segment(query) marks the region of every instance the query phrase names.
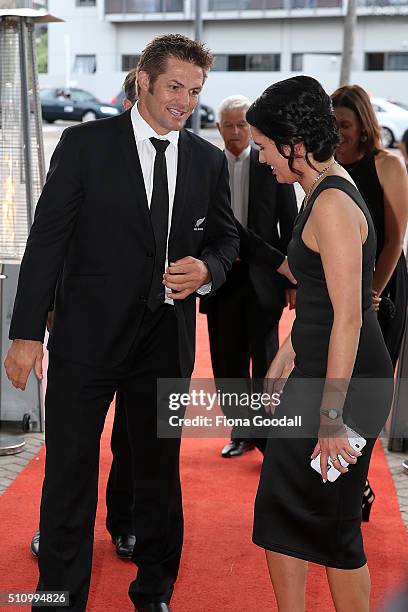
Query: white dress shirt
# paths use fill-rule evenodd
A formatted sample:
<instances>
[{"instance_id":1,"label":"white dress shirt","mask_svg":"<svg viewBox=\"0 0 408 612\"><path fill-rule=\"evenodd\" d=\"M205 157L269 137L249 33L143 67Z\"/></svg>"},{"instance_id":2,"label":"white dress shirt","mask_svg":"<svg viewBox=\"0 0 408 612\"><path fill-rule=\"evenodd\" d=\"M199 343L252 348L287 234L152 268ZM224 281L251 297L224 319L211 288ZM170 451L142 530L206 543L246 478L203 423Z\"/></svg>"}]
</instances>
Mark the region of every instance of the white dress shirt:
<instances>
[{"instance_id":1,"label":"white dress shirt","mask_svg":"<svg viewBox=\"0 0 408 612\"><path fill-rule=\"evenodd\" d=\"M168 191L169 198L168 215L168 227L166 251L165 269L168 265L168 241L170 232L177 176L178 152L179 131L171 131L164 135L157 134L151 126L143 119L138 110L137 104L134 104L130 114L139 158L143 176L148 205L150 210L153 188L154 166L156 150L150 140L151 137L169 141L165 154L167 171ZM198 288L197 292L203 295L211 291L211 283ZM165 302L174 305L174 301L166 295ZM166 294L171 293L171 289L165 288Z\"/></svg>"},{"instance_id":2,"label":"white dress shirt","mask_svg":"<svg viewBox=\"0 0 408 612\"><path fill-rule=\"evenodd\" d=\"M249 145L238 157L234 155L226 148L225 152L228 162L228 166L230 178L231 200L231 204L234 215L243 226L247 229L248 221L249 187L250 171L250 154L251 148Z\"/></svg>"}]
</instances>

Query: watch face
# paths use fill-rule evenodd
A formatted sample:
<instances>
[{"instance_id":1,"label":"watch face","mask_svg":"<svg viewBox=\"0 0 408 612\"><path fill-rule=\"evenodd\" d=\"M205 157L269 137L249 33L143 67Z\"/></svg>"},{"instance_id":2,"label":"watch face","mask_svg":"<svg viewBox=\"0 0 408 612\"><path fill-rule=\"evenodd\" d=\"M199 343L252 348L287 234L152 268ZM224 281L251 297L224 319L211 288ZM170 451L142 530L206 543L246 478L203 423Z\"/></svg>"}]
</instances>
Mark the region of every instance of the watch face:
<instances>
[{"instance_id":1,"label":"watch face","mask_svg":"<svg viewBox=\"0 0 408 612\"><path fill-rule=\"evenodd\" d=\"M329 410L328 414L329 418L334 419L336 419L338 415L337 411L334 409L330 409L332 410Z\"/></svg>"}]
</instances>

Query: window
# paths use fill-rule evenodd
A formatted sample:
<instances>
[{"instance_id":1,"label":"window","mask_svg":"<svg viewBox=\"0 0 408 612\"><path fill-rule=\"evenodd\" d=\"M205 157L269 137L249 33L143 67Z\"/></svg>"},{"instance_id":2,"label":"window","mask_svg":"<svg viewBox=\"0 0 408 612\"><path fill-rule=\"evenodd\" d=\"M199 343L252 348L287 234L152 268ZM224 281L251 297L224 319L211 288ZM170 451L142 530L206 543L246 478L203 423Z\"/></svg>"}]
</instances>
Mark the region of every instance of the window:
<instances>
[{"instance_id":1,"label":"window","mask_svg":"<svg viewBox=\"0 0 408 612\"><path fill-rule=\"evenodd\" d=\"M237 54L232 54L228 55L225 54L215 55L213 71L280 71L280 54L249 54L245 55Z\"/></svg>"},{"instance_id":2,"label":"window","mask_svg":"<svg viewBox=\"0 0 408 612\"><path fill-rule=\"evenodd\" d=\"M47 98L51 98L54 96L55 92L55 90L53 89L41 89L40 92L40 98L43 99Z\"/></svg>"},{"instance_id":3,"label":"window","mask_svg":"<svg viewBox=\"0 0 408 612\"><path fill-rule=\"evenodd\" d=\"M366 70L391 71L408 71L408 52L377 52L373 53L366 53L365 60L365 64Z\"/></svg>"},{"instance_id":4,"label":"window","mask_svg":"<svg viewBox=\"0 0 408 612\"><path fill-rule=\"evenodd\" d=\"M228 55L215 55L214 58L214 64L212 70L213 71L228 71Z\"/></svg>"},{"instance_id":5,"label":"window","mask_svg":"<svg viewBox=\"0 0 408 612\"><path fill-rule=\"evenodd\" d=\"M78 103L95 102L97 102L97 99L90 93L84 90L78 89L70 89L70 95L72 100Z\"/></svg>"},{"instance_id":6,"label":"window","mask_svg":"<svg viewBox=\"0 0 408 612\"><path fill-rule=\"evenodd\" d=\"M123 72L128 72L136 67L139 61L140 57L140 55L122 55L122 57L121 68Z\"/></svg>"},{"instance_id":7,"label":"window","mask_svg":"<svg viewBox=\"0 0 408 612\"><path fill-rule=\"evenodd\" d=\"M365 69L368 71L373 71L384 70L384 61L385 53L366 53L365 58Z\"/></svg>"},{"instance_id":8,"label":"window","mask_svg":"<svg viewBox=\"0 0 408 612\"><path fill-rule=\"evenodd\" d=\"M280 71L280 54L254 54L247 56L247 70L252 71Z\"/></svg>"},{"instance_id":9,"label":"window","mask_svg":"<svg viewBox=\"0 0 408 612\"><path fill-rule=\"evenodd\" d=\"M244 55L231 55L229 56L228 57L228 71L245 71L246 67L246 56Z\"/></svg>"},{"instance_id":10,"label":"window","mask_svg":"<svg viewBox=\"0 0 408 612\"><path fill-rule=\"evenodd\" d=\"M89 74L96 73L96 55L76 55L75 58L74 68L74 72L78 74Z\"/></svg>"},{"instance_id":11,"label":"window","mask_svg":"<svg viewBox=\"0 0 408 612\"><path fill-rule=\"evenodd\" d=\"M291 58L291 70L295 72L302 72L303 70L303 53L292 53Z\"/></svg>"},{"instance_id":12,"label":"window","mask_svg":"<svg viewBox=\"0 0 408 612\"><path fill-rule=\"evenodd\" d=\"M89 7L96 6L96 0L76 0L76 6L81 7Z\"/></svg>"},{"instance_id":13,"label":"window","mask_svg":"<svg viewBox=\"0 0 408 612\"><path fill-rule=\"evenodd\" d=\"M394 71L403 70L408 70L408 52L397 52L395 53L388 53L387 56L386 66L386 70Z\"/></svg>"}]
</instances>

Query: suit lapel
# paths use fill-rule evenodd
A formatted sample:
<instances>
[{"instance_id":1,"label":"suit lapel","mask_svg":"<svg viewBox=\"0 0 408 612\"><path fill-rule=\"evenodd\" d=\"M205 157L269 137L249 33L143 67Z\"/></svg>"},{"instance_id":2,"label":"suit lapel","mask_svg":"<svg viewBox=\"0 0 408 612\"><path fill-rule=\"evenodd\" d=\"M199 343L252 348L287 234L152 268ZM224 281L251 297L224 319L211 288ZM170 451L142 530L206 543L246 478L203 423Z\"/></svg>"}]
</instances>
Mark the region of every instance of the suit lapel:
<instances>
[{"instance_id":1,"label":"suit lapel","mask_svg":"<svg viewBox=\"0 0 408 612\"><path fill-rule=\"evenodd\" d=\"M184 206L185 206L189 171L191 163L191 146L190 137L186 131L182 130L180 133L178 145L178 153L177 174L175 194L173 206L171 226L170 236L170 240L174 239L179 225L182 219Z\"/></svg>"},{"instance_id":2,"label":"suit lapel","mask_svg":"<svg viewBox=\"0 0 408 612\"><path fill-rule=\"evenodd\" d=\"M255 148L251 146L250 157L250 164L249 187L248 217L248 228L253 228L254 224L255 209L256 209L258 198L258 181L256 175L256 168L258 163L258 159L259 153Z\"/></svg>"}]
</instances>

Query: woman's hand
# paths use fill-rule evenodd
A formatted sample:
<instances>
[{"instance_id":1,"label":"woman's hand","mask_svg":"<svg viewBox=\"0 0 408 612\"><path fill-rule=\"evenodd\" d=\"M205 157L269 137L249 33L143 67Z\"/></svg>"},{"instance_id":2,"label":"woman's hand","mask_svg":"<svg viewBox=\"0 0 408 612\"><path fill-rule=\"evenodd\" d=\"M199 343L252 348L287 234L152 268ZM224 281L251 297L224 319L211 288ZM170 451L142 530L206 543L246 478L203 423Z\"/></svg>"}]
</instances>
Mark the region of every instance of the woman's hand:
<instances>
[{"instance_id":1,"label":"woman's hand","mask_svg":"<svg viewBox=\"0 0 408 612\"><path fill-rule=\"evenodd\" d=\"M330 457L332 465L340 472L344 473L348 472L348 468L343 466L340 462L339 457L342 457L348 464L355 464L362 453L353 449L348 440L344 424L341 422L338 427L336 425L336 437L329 435L328 428L330 426L324 425L319 431L319 438L311 457L311 461L320 454L320 465L323 482L327 482L327 469ZM340 432L344 429L344 434Z\"/></svg>"},{"instance_id":2,"label":"woman's hand","mask_svg":"<svg viewBox=\"0 0 408 612\"><path fill-rule=\"evenodd\" d=\"M271 363L265 377L264 384L264 392L268 394L271 400L271 403L265 407L265 411L273 414L275 410L275 405L272 403L273 395L277 393L280 395L283 391L286 381L294 367L294 357L292 353L289 354L285 351L279 350L277 354Z\"/></svg>"}]
</instances>

